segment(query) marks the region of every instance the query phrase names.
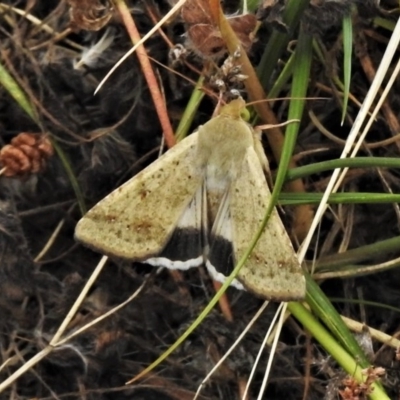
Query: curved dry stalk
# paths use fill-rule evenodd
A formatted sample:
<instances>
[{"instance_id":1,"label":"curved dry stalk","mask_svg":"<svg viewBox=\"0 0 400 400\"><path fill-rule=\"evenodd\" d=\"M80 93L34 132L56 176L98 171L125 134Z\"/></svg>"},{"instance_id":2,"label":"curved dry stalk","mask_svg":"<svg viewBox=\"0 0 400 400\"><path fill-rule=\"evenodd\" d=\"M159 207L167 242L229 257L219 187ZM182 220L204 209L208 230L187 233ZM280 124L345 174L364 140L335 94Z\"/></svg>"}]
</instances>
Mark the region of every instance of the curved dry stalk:
<instances>
[{"instance_id":1,"label":"curved dry stalk","mask_svg":"<svg viewBox=\"0 0 400 400\"><path fill-rule=\"evenodd\" d=\"M263 380L262 385L259 392L258 400L261 400L266 387L273 360L281 330L283 326L287 304L288 303L281 303L278 308L272 321L261 345L248 380L248 383L243 396L243 399L245 399L249 390L251 382L253 378L259 361L261 357L263 351L271 334L279 314L280 313L280 317L277 325L276 326L277 330L272 344L270 353L266 369Z\"/></svg>"},{"instance_id":2,"label":"curved dry stalk","mask_svg":"<svg viewBox=\"0 0 400 400\"><path fill-rule=\"evenodd\" d=\"M373 328L365 324L360 322L341 315L341 317L345 323L348 328L354 332L358 333L362 333L364 329L367 329L372 338L378 341L387 346L389 346L397 350L400 348L400 340L379 330Z\"/></svg>"},{"instance_id":3,"label":"curved dry stalk","mask_svg":"<svg viewBox=\"0 0 400 400\"><path fill-rule=\"evenodd\" d=\"M40 261L48 251L54 243L60 232L66 221L64 217L57 225L50 237L47 241L42 249L39 253L34 259L33 261L36 263Z\"/></svg>"}]
</instances>

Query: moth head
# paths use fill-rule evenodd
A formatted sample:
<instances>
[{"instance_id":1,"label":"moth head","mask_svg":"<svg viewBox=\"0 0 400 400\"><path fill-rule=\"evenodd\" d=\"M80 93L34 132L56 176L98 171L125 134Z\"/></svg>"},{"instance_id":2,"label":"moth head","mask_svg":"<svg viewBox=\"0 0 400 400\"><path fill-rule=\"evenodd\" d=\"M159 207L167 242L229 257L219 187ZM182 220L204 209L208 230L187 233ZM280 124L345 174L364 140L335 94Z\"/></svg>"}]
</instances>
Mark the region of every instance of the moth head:
<instances>
[{"instance_id":1,"label":"moth head","mask_svg":"<svg viewBox=\"0 0 400 400\"><path fill-rule=\"evenodd\" d=\"M246 120L246 116L248 115L248 112L245 107L245 101L240 97L238 98L233 100L228 104L223 107L222 108L220 112L220 116L224 116L229 118L231 119L238 120L242 119Z\"/></svg>"}]
</instances>

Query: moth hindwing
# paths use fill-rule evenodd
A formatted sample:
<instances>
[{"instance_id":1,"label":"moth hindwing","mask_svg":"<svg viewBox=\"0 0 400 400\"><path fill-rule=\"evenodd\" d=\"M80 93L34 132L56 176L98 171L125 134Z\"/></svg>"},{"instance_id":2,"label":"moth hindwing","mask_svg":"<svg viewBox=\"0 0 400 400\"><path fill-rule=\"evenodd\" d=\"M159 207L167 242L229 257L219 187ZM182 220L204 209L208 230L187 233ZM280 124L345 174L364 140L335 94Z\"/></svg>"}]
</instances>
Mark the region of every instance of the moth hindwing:
<instances>
[{"instance_id":1,"label":"moth hindwing","mask_svg":"<svg viewBox=\"0 0 400 400\"><path fill-rule=\"evenodd\" d=\"M245 102L238 98L222 108L220 115L199 127L198 131L182 141L160 158L97 204L78 222L75 233L76 239L102 253L131 260L147 262L152 265L183 269L198 266L204 262L213 278L222 281L231 273L235 264L246 252L264 217L271 195L264 173L267 162L258 138L251 127L240 117ZM305 297L305 280L298 260L278 213L275 209L255 248L233 282L234 287L244 288L261 297L281 301L300 299Z\"/></svg>"}]
</instances>

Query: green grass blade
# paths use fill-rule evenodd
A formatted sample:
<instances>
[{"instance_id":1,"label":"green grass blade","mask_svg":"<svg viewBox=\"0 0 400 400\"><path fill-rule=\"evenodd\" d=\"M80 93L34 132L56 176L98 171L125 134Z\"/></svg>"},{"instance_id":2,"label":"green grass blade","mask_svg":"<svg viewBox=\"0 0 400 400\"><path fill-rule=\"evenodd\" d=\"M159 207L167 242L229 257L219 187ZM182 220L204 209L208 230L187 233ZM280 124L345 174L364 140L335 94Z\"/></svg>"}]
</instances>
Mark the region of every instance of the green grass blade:
<instances>
[{"instance_id":1,"label":"green grass blade","mask_svg":"<svg viewBox=\"0 0 400 400\"><path fill-rule=\"evenodd\" d=\"M343 123L345 118L348 102L350 90L351 76L352 56L353 34L352 20L351 15L348 15L343 18L342 31L343 29L343 46L344 58L343 62L344 78L344 95L343 104L342 117L341 121L343 125Z\"/></svg>"},{"instance_id":2,"label":"green grass blade","mask_svg":"<svg viewBox=\"0 0 400 400\"><path fill-rule=\"evenodd\" d=\"M307 285L307 291L306 300L312 310L324 323L337 340L341 343L352 356L357 358L358 362L365 368L369 365L368 360L355 339L330 301L308 273L305 274ZM314 332L311 332L314 337Z\"/></svg>"},{"instance_id":3,"label":"green grass blade","mask_svg":"<svg viewBox=\"0 0 400 400\"><path fill-rule=\"evenodd\" d=\"M21 89L19 85L10 74L4 67L4 66L0 64L0 83L6 90L15 100L24 111L31 117L33 121L38 122L38 118L36 113L30 101L23 90Z\"/></svg>"},{"instance_id":4,"label":"green grass blade","mask_svg":"<svg viewBox=\"0 0 400 400\"><path fill-rule=\"evenodd\" d=\"M400 203L400 194L380 193L350 192L352 193L335 193L330 195L328 202L330 204L367 204L390 203ZM322 199L323 195L322 193L291 193L281 192L279 195L279 199L278 203L281 205L290 205L313 204L319 204Z\"/></svg>"},{"instance_id":5,"label":"green grass blade","mask_svg":"<svg viewBox=\"0 0 400 400\"><path fill-rule=\"evenodd\" d=\"M390 254L397 253L400 247L400 235L392 238L384 240L371 244L366 245L353 249L348 250L342 253L334 254L320 258L315 265L315 271L322 271L333 270L348 265L370 260L374 258L378 254L383 257Z\"/></svg>"},{"instance_id":6,"label":"green grass blade","mask_svg":"<svg viewBox=\"0 0 400 400\"><path fill-rule=\"evenodd\" d=\"M194 89L177 128L175 134L175 136L178 142L187 136L190 128L193 122L193 120L196 114L201 101L206 93L201 90L204 82L204 76L202 75L199 79Z\"/></svg>"},{"instance_id":7,"label":"green grass blade","mask_svg":"<svg viewBox=\"0 0 400 400\"><path fill-rule=\"evenodd\" d=\"M349 159L338 159L315 163L288 170L286 176L286 181L289 181L303 178L311 175L338 168L400 168L400 159L392 157L356 157Z\"/></svg>"},{"instance_id":8,"label":"green grass blade","mask_svg":"<svg viewBox=\"0 0 400 400\"><path fill-rule=\"evenodd\" d=\"M276 98L284 87L288 82L292 75L295 64L295 54L292 54L289 58L284 67L282 71L274 82L274 83L269 93L268 97L271 99Z\"/></svg>"},{"instance_id":9,"label":"green grass blade","mask_svg":"<svg viewBox=\"0 0 400 400\"><path fill-rule=\"evenodd\" d=\"M305 99L307 92L312 56L312 41L310 36L302 32L300 34L296 50L295 59L296 68L294 70L292 88L291 94L292 100L290 101L288 119L301 120L305 104ZM296 142L299 127L299 123L292 123L287 126L285 133L285 139L279 166L272 195L272 201L276 204L277 197L284 183L288 168Z\"/></svg>"}]
</instances>

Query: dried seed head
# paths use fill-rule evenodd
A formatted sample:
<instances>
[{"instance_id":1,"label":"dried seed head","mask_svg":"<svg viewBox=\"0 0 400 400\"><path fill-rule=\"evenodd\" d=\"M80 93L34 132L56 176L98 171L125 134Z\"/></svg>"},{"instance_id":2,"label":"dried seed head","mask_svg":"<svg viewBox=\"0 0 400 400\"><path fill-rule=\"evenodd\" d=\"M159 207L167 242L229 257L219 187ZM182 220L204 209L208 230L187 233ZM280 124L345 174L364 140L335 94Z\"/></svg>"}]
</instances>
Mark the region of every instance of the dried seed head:
<instances>
[{"instance_id":1,"label":"dried seed head","mask_svg":"<svg viewBox=\"0 0 400 400\"><path fill-rule=\"evenodd\" d=\"M239 89L243 86L243 82L247 79L247 76L242 73L241 65L239 63L240 51L236 51L232 56L228 56L219 69L214 75L210 77L210 83L211 87L215 87L224 97L225 101L239 97L240 93Z\"/></svg>"},{"instance_id":2,"label":"dried seed head","mask_svg":"<svg viewBox=\"0 0 400 400\"><path fill-rule=\"evenodd\" d=\"M373 383L380 379L386 372L384 368L380 367L374 367L370 367L365 369L361 372L366 378L364 382L358 382L354 377L348 377L342 380L342 384L345 386L343 390L339 390L339 394L343 400L352 400L363 399L372 393L373 387L372 388Z\"/></svg>"},{"instance_id":3,"label":"dried seed head","mask_svg":"<svg viewBox=\"0 0 400 400\"><path fill-rule=\"evenodd\" d=\"M3 175L8 176L24 175L32 173L37 173L43 170L46 164L46 160L54 154L53 148L47 136L39 134L25 133L20 133L19 135L12 139L11 144L4 146L0 151L0 162L3 168Z\"/></svg>"}]
</instances>

